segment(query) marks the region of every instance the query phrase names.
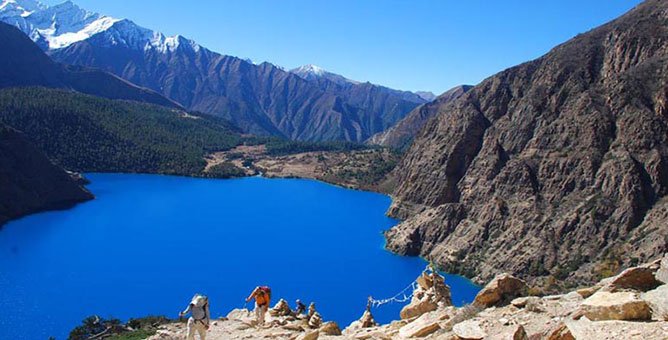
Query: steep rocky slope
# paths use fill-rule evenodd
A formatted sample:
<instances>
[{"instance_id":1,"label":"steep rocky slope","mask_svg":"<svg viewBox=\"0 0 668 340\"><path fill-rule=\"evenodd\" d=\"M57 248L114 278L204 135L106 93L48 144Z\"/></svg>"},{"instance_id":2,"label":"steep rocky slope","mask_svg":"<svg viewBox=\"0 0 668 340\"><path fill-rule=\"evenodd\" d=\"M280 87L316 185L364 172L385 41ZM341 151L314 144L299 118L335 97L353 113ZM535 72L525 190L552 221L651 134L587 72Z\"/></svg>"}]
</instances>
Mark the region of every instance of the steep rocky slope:
<instances>
[{"instance_id":1,"label":"steep rocky slope","mask_svg":"<svg viewBox=\"0 0 668 340\"><path fill-rule=\"evenodd\" d=\"M4 47L0 53L0 88L22 86L42 86L69 89L84 93L112 99L123 99L139 101L173 107L180 106L153 91L138 87L108 73L93 69L83 67L62 65L54 62L34 43L23 33L13 26L0 22L0 45Z\"/></svg>"},{"instance_id":2,"label":"steep rocky slope","mask_svg":"<svg viewBox=\"0 0 668 340\"><path fill-rule=\"evenodd\" d=\"M378 145L399 149L403 149L409 147L413 139L427 122L432 118L438 114L440 108L452 101L457 99L470 90L473 86L465 85L460 85L442 94L433 101L417 107L397 123L393 126L383 132L374 135L366 141L367 144Z\"/></svg>"},{"instance_id":3,"label":"steep rocky slope","mask_svg":"<svg viewBox=\"0 0 668 340\"><path fill-rule=\"evenodd\" d=\"M66 208L76 203L92 199L92 195L86 190L69 174L49 161L45 155L37 149L18 131L0 124L0 226L11 219L26 215L41 210Z\"/></svg>"},{"instance_id":4,"label":"steep rocky slope","mask_svg":"<svg viewBox=\"0 0 668 340\"><path fill-rule=\"evenodd\" d=\"M396 170L400 182L390 214L407 220L386 233L388 249L402 254L427 256L442 265L447 270L462 273L483 281L502 270L534 280L541 277L549 285L556 283L590 282L621 266L655 257L668 248L668 86L668 1L648 0L618 19L566 42L539 59L509 69L487 79L456 101L439 106L440 115L425 126Z\"/></svg>"}]
</instances>

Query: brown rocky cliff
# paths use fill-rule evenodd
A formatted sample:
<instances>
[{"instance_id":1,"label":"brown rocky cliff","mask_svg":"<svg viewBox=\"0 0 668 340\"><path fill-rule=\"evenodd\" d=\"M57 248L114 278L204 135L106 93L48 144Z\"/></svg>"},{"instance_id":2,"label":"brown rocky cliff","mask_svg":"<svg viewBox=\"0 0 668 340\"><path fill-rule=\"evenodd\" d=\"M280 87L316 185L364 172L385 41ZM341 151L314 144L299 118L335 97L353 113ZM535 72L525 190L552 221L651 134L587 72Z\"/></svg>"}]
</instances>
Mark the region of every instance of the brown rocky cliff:
<instances>
[{"instance_id":1,"label":"brown rocky cliff","mask_svg":"<svg viewBox=\"0 0 668 340\"><path fill-rule=\"evenodd\" d=\"M30 144L24 136L17 131L0 124L0 225L12 219L42 210L66 208L76 203L91 199L94 197L74 179L62 169L49 161L43 153Z\"/></svg>"},{"instance_id":2,"label":"brown rocky cliff","mask_svg":"<svg viewBox=\"0 0 668 340\"><path fill-rule=\"evenodd\" d=\"M466 85L462 85L449 90L441 95L433 101L419 106L413 110L393 126L385 131L374 135L366 141L367 144L380 145L397 149L404 149L409 147L413 139L424 125L431 119L439 113L440 108L452 101L457 99L470 90L472 86Z\"/></svg>"},{"instance_id":3,"label":"brown rocky cliff","mask_svg":"<svg viewBox=\"0 0 668 340\"><path fill-rule=\"evenodd\" d=\"M665 198L668 184L668 113L666 101L668 94L668 1L648 0L620 18L558 46L541 58L507 70L487 79L459 99L438 108L441 113L424 127L395 172L400 182L390 214L407 220L386 233L388 249L403 254L428 256L449 270L473 276L482 281L490 280L497 272L509 272L532 280L552 276L574 282L589 282L621 266L656 257L668 248L668 202Z\"/></svg>"}]
</instances>

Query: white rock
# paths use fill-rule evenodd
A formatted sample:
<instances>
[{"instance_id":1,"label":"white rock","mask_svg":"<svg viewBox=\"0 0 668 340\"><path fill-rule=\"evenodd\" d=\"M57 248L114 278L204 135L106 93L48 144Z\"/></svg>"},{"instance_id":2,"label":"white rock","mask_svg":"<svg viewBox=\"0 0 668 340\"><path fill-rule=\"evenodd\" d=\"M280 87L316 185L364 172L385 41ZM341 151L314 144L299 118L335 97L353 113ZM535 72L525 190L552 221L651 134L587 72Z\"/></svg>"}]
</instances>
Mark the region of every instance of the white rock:
<instances>
[{"instance_id":1,"label":"white rock","mask_svg":"<svg viewBox=\"0 0 668 340\"><path fill-rule=\"evenodd\" d=\"M485 338L487 335L484 331L480 326L479 322L475 320L467 320L457 324L453 326L453 331L460 339L465 340L477 340Z\"/></svg>"},{"instance_id":2,"label":"white rock","mask_svg":"<svg viewBox=\"0 0 668 340\"><path fill-rule=\"evenodd\" d=\"M649 305L652 311L652 319L664 321L668 321L668 285L663 285L655 289L642 294L641 296Z\"/></svg>"}]
</instances>

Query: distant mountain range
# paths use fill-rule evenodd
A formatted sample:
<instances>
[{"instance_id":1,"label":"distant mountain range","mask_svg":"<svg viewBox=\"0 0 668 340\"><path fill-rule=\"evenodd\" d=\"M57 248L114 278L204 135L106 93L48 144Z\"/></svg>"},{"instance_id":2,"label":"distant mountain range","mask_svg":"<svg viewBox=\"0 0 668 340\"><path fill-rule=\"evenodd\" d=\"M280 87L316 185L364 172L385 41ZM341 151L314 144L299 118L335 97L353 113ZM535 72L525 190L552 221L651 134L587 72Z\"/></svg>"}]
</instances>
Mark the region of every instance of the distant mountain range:
<instances>
[{"instance_id":1,"label":"distant mountain range","mask_svg":"<svg viewBox=\"0 0 668 340\"><path fill-rule=\"evenodd\" d=\"M180 104L187 109L211 114L226 118L248 133L280 136L292 139L312 141L330 140L363 141L395 124L414 108L428 101L423 94L399 91L368 83L356 82L313 66L306 66L288 72L270 63L254 64L242 59L213 52L182 36L167 37L158 32L141 27L129 20L113 18L81 9L70 1L50 7L33 0L3 0L0 6L0 20L18 27L58 62L98 68L112 73L135 84L149 88Z\"/></svg>"},{"instance_id":2,"label":"distant mountain range","mask_svg":"<svg viewBox=\"0 0 668 340\"><path fill-rule=\"evenodd\" d=\"M108 73L87 67L63 65L54 62L27 37L20 31L14 27L0 22L0 44L3 48L0 58L0 88L22 86L41 86L70 89L89 94L112 99L125 99L151 103L171 107L179 107L179 105L151 90L139 87Z\"/></svg>"}]
</instances>

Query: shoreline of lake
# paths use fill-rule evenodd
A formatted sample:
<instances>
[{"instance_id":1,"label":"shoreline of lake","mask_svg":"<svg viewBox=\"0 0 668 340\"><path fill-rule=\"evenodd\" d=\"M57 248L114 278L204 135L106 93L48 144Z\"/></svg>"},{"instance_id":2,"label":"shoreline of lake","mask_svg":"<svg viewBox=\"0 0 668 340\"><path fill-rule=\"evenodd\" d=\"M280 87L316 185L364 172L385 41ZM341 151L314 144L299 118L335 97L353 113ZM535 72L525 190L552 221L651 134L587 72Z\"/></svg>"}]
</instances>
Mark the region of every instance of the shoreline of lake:
<instances>
[{"instance_id":1,"label":"shoreline of lake","mask_svg":"<svg viewBox=\"0 0 668 340\"><path fill-rule=\"evenodd\" d=\"M45 329L62 329L54 333L36 336L63 335L87 316L97 313L104 317L113 316L123 320L140 315L162 314L174 317L195 292L207 293L211 297L213 316L219 316L238 306L253 287L262 284L271 284L276 297L284 297L292 304L297 297L306 302L314 301L325 318L343 325L360 317L369 294L382 298L393 295L424 270L425 260L392 254L382 247L381 232L397 222L383 215L390 203L390 197L378 193L343 189L335 185L310 179L271 179L254 177L228 181L199 178L142 174L89 174L90 188L99 198L68 210L42 213L11 222L0 234L0 262L7 272L0 286L0 303L16 306L15 312L0 316L7 325L22 325L35 318L42 319ZM453 288L455 300L464 294L470 301L479 287L466 280L452 277L453 283L461 280L462 288ZM397 318L401 306L393 305L380 310L377 316L379 321L389 321ZM72 309L53 315L64 304ZM0 338L9 331L0 326Z\"/></svg>"}]
</instances>

